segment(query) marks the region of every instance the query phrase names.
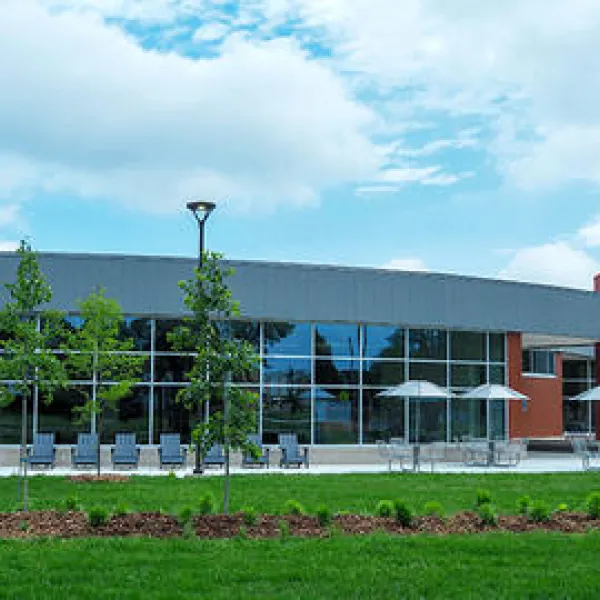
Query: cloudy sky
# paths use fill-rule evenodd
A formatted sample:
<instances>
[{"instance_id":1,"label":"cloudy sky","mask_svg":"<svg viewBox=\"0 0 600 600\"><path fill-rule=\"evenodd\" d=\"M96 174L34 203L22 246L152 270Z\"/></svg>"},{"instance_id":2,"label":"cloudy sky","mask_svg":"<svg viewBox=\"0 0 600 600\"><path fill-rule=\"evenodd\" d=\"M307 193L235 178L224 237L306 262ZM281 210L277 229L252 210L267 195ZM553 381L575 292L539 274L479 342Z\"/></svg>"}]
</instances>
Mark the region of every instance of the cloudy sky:
<instances>
[{"instance_id":1,"label":"cloudy sky","mask_svg":"<svg viewBox=\"0 0 600 600\"><path fill-rule=\"evenodd\" d=\"M592 275L600 269L600 2L594 0L177 0L2 0L0 7L0 249L10 248L25 234L39 250L124 252L192 256L196 250L196 225L183 206L189 198L211 199L220 205L208 223L208 244L230 257L376 266L461 273L590 288Z\"/></svg>"}]
</instances>

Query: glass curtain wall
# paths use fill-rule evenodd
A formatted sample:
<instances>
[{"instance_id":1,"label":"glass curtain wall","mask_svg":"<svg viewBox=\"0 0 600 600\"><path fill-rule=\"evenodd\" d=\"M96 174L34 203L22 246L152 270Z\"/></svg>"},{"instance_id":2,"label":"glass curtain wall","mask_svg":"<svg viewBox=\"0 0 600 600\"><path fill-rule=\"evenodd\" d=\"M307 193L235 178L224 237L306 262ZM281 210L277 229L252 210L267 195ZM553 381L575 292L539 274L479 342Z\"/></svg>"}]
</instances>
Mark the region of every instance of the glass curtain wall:
<instances>
[{"instance_id":1,"label":"glass curtain wall","mask_svg":"<svg viewBox=\"0 0 600 600\"><path fill-rule=\"evenodd\" d=\"M575 401L571 398L596 386L595 372L596 368L596 361L590 357L564 355L563 360L563 421L565 433L589 433L595 431L596 425L596 412L594 403Z\"/></svg>"}]
</instances>

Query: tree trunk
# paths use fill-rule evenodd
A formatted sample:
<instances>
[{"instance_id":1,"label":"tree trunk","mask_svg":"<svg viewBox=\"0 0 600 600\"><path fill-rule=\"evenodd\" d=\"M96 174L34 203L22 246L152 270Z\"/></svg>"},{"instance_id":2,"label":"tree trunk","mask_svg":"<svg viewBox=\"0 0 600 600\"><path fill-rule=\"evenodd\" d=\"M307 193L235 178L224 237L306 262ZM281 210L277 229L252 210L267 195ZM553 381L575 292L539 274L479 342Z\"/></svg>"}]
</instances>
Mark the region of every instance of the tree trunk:
<instances>
[{"instance_id":1,"label":"tree trunk","mask_svg":"<svg viewBox=\"0 0 600 600\"><path fill-rule=\"evenodd\" d=\"M103 423L102 414L102 410L98 411L97 432L98 439L97 448L97 476L100 477L101 469L101 438Z\"/></svg>"},{"instance_id":2,"label":"tree trunk","mask_svg":"<svg viewBox=\"0 0 600 600\"><path fill-rule=\"evenodd\" d=\"M29 386L27 386L27 392L22 394L22 411L21 434L20 461L19 467L20 483L20 499L22 503L22 508L23 512L28 512L28 484L27 461L27 449L28 437L27 432L28 408L27 403L29 392Z\"/></svg>"},{"instance_id":3,"label":"tree trunk","mask_svg":"<svg viewBox=\"0 0 600 600\"><path fill-rule=\"evenodd\" d=\"M224 438L225 454L225 465L224 488L224 499L223 504L224 514L227 515L229 511L230 481L230 442L228 433L229 429L229 419L230 407L229 390L228 386L230 379L229 373L225 376L224 395L224 411L223 415L224 419L224 426L225 434Z\"/></svg>"}]
</instances>

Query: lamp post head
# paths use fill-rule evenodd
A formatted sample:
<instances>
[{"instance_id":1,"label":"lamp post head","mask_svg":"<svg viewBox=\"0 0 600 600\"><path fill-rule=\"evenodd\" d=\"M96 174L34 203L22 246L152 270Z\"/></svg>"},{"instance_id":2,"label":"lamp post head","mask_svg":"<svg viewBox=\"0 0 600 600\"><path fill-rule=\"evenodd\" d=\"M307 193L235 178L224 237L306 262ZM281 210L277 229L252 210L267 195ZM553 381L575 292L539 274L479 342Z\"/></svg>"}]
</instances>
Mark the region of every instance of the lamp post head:
<instances>
[{"instance_id":1,"label":"lamp post head","mask_svg":"<svg viewBox=\"0 0 600 600\"><path fill-rule=\"evenodd\" d=\"M216 207L215 203L207 201L191 201L186 204L186 206L194 215L198 220L205 220Z\"/></svg>"}]
</instances>

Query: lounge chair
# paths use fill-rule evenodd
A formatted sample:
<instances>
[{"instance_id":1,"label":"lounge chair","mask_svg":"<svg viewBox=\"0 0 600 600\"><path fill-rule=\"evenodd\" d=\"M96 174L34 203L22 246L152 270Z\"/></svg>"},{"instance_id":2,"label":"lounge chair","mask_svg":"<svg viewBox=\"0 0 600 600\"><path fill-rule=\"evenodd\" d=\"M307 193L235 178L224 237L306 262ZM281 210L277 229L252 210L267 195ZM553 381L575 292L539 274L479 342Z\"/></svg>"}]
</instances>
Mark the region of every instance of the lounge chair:
<instances>
[{"instance_id":1,"label":"lounge chair","mask_svg":"<svg viewBox=\"0 0 600 600\"><path fill-rule=\"evenodd\" d=\"M260 456L256 457L249 452L244 452L242 456L242 466L246 467L249 466L265 466L269 469L270 461L270 453L269 449L263 449L262 442L259 435L248 435L248 441L258 447L260 451Z\"/></svg>"},{"instance_id":2,"label":"lounge chair","mask_svg":"<svg viewBox=\"0 0 600 600\"><path fill-rule=\"evenodd\" d=\"M161 434L160 439L159 456L160 468L167 464L185 466L187 452L187 448L181 448L180 434Z\"/></svg>"},{"instance_id":3,"label":"lounge chair","mask_svg":"<svg viewBox=\"0 0 600 600\"><path fill-rule=\"evenodd\" d=\"M98 463L98 435L94 433L79 433L76 446L71 448L71 458L73 466L92 465L96 466Z\"/></svg>"},{"instance_id":4,"label":"lounge chair","mask_svg":"<svg viewBox=\"0 0 600 600\"><path fill-rule=\"evenodd\" d=\"M51 469L54 465L56 450L54 445L55 435L54 433L39 433L34 435L33 444L31 448L28 448L28 453L27 460L29 465L34 466L49 466Z\"/></svg>"},{"instance_id":5,"label":"lounge chair","mask_svg":"<svg viewBox=\"0 0 600 600\"><path fill-rule=\"evenodd\" d=\"M288 467L292 465L296 465L299 467L304 464L308 469L309 465L308 447L304 447L301 453L299 446L298 447L297 435L292 433L279 434L279 445L281 450L280 467Z\"/></svg>"},{"instance_id":6,"label":"lounge chair","mask_svg":"<svg viewBox=\"0 0 600 600\"><path fill-rule=\"evenodd\" d=\"M136 444L136 433L117 433L115 437L115 445L111 450L111 455L113 466L132 466L137 467L139 462L140 449Z\"/></svg>"},{"instance_id":7,"label":"lounge chair","mask_svg":"<svg viewBox=\"0 0 600 600\"><path fill-rule=\"evenodd\" d=\"M219 443L214 443L202 457L202 466L223 466L225 463L225 458L222 447Z\"/></svg>"}]
</instances>

